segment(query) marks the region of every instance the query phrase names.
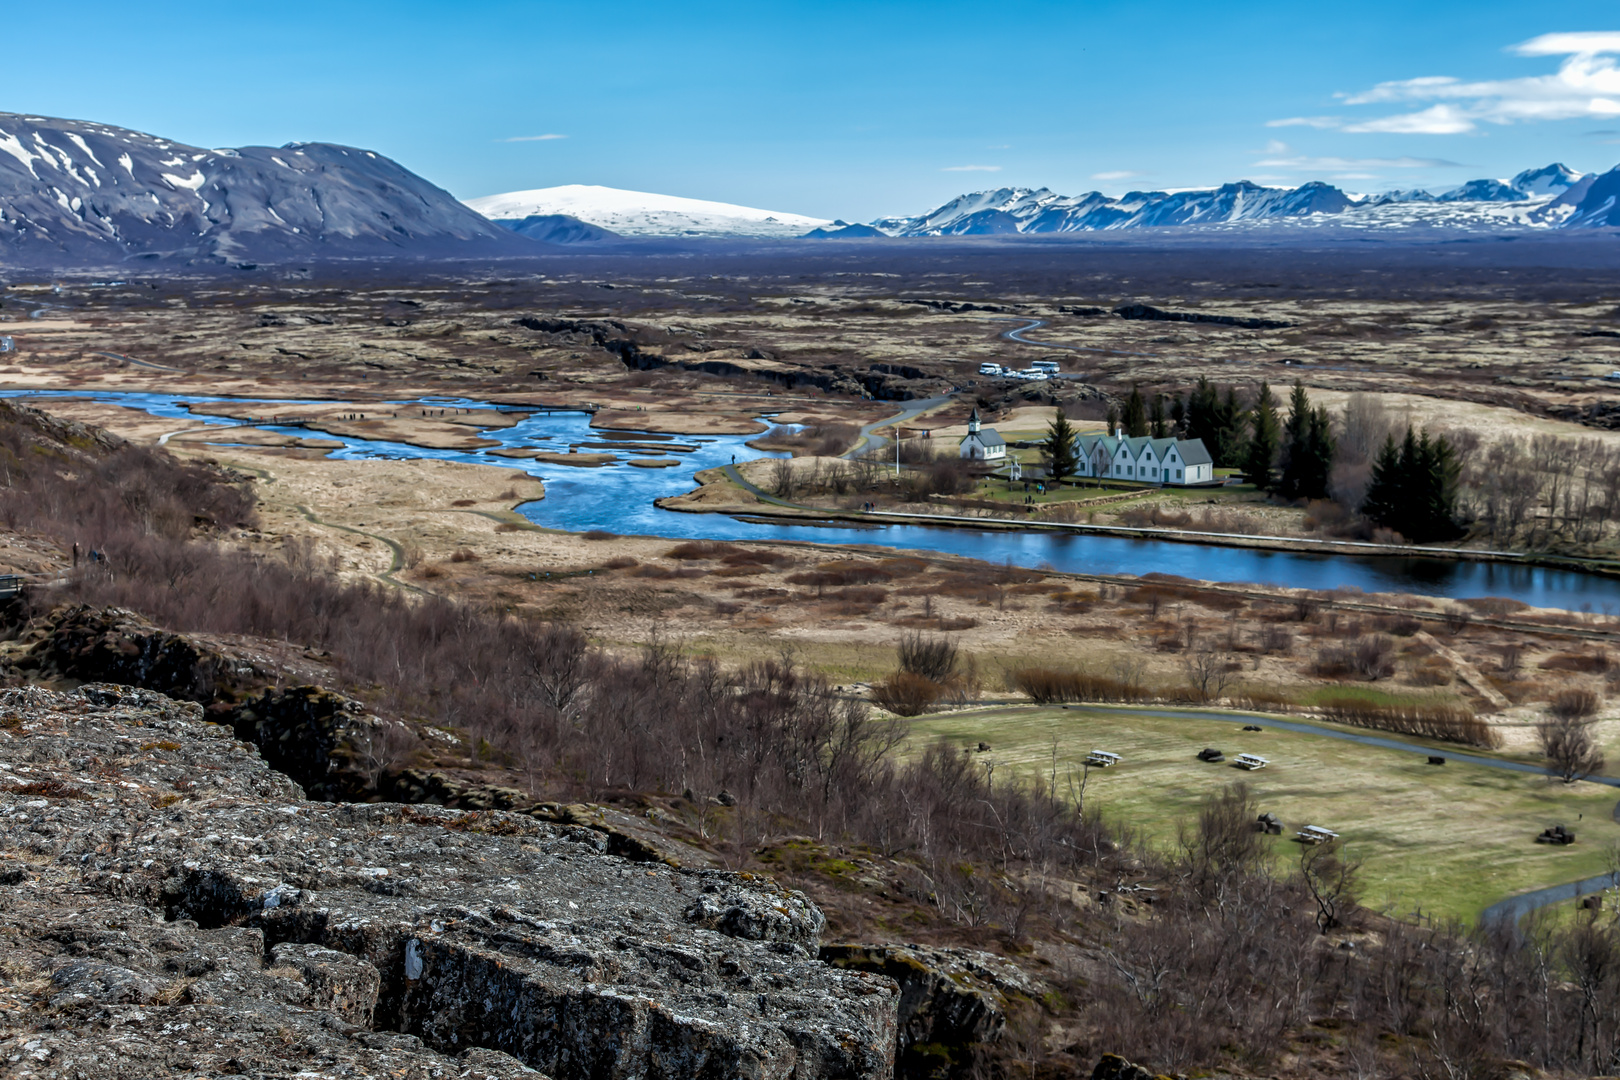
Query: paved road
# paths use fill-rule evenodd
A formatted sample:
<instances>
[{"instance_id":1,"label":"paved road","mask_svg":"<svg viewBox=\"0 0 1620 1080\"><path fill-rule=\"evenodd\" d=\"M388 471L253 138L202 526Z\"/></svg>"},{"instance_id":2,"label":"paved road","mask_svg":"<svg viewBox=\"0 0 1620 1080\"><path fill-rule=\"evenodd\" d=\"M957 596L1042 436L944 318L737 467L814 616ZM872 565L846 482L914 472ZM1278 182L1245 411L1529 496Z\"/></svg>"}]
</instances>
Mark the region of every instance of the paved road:
<instances>
[{"instance_id":1,"label":"paved road","mask_svg":"<svg viewBox=\"0 0 1620 1080\"><path fill-rule=\"evenodd\" d=\"M860 433L861 437L854 446L842 456L849 457L861 451L880 449L887 445L890 441L887 437L876 435L875 430L880 427L901 425L932 409L948 403L953 399L948 395L924 399L920 399L907 403L901 411L893 416L875 421L862 427Z\"/></svg>"},{"instance_id":2,"label":"paved road","mask_svg":"<svg viewBox=\"0 0 1620 1080\"><path fill-rule=\"evenodd\" d=\"M1080 352L1119 356L1157 356L1158 354L1086 347L1031 339L1023 335L1048 325L1048 320L1032 319L1022 326L1004 332L999 335L1002 339L1033 346Z\"/></svg>"}]
</instances>

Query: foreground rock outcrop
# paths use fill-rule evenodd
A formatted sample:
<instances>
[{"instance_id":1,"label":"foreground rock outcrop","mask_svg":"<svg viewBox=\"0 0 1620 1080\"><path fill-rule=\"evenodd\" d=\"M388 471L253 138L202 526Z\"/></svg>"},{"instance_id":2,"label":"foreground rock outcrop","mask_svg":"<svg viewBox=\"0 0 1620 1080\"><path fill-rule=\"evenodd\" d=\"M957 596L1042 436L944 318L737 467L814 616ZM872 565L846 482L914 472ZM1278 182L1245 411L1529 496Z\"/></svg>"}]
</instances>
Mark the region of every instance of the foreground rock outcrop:
<instances>
[{"instance_id":1,"label":"foreground rock outcrop","mask_svg":"<svg viewBox=\"0 0 1620 1080\"><path fill-rule=\"evenodd\" d=\"M554 1077L881 1077L893 1069L898 992L883 975L832 967L815 960L823 918L805 898L748 875L683 870L614 858L601 831L500 811L470 812L434 806L314 804L227 727L206 723L201 707L129 687L95 684L67 694L28 687L0 692L0 1072L19 1077L293 1076L514 1077L539 1071Z\"/></svg>"}]
</instances>

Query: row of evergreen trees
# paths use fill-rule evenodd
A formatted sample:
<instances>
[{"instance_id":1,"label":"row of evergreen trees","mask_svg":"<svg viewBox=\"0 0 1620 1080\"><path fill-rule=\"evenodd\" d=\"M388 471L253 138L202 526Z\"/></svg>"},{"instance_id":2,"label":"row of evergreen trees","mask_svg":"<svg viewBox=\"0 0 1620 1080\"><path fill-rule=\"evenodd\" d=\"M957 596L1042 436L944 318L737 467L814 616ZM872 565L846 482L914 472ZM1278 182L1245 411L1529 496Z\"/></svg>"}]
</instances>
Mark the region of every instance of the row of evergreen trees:
<instances>
[{"instance_id":1,"label":"row of evergreen trees","mask_svg":"<svg viewBox=\"0 0 1620 1080\"><path fill-rule=\"evenodd\" d=\"M1134 385L1121 414L1109 407L1108 431L1123 428L1127 436L1165 438L1178 429L1186 439L1202 439L1217 468L1238 468L1255 486L1289 499L1326 498L1333 461L1334 443L1326 407L1313 408L1301 383L1295 382L1286 423L1280 421L1277 398L1263 381L1253 407L1243 404L1229 385L1223 395L1203 376L1185 401L1177 397L1166 410L1164 395L1156 395L1150 404Z\"/></svg>"},{"instance_id":2,"label":"row of evergreen trees","mask_svg":"<svg viewBox=\"0 0 1620 1080\"><path fill-rule=\"evenodd\" d=\"M1201 439L1217 467L1239 469L1248 483L1289 500L1327 498L1337 450L1326 406L1313 407L1303 386L1297 380L1291 393L1286 420L1281 417L1279 403L1267 383L1262 382L1253 404L1244 403L1231 385L1220 391L1203 376L1185 399L1157 395L1149 402L1134 385L1121 413L1110 407L1107 419L1109 432L1122 427L1127 436L1164 438L1176 432L1189 439ZM1447 439L1415 433L1409 426L1402 442L1391 435L1374 463L1371 480L1360 510L1368 518L1417 542L1450 539L1462 534L1456 520L1459 463ZM1072 438L1072 427L1059 415L1065 441ZM1061 463L1071 471L1075 465L1072 452Z\"/></svg>"},{"instance_id":3,"label":"row of evergreen trees","mask_svg":"<svg viewBox=\"0 0 1620 1080\"><path fill-rule=\"evenodd\" d=\"M1455 539L1464 534L1456 520L1460 464L1450 443L1443 437L1430 438L1427 432L1415 435L1410 425L1400 443L1390 434L1373 464L1372 476L1361 509L1365 516L1417 543Z\"/></svg>"}]
</instances>

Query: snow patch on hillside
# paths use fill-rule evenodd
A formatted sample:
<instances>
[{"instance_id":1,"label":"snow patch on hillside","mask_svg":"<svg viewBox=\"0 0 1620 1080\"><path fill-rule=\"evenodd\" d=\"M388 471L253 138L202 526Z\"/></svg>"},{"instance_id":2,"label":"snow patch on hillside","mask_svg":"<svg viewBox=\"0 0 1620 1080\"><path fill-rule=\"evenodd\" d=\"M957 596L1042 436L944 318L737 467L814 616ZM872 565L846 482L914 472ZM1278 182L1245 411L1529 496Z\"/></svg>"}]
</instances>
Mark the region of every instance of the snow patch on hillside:
<instances>
[{"instance_id":1,"label":"snow patch on hillside","mask_svg":"<svg viewBox=\"0 0 1620 1080\"><path fill-rule=\"evenodd\" d=\"M507 193L466 200L465 205L493 221L512 221L538 216L566 215L624 236L663 237L747 237L790 238L829 223L826 219L724 203L590 185L567 185Z\"/></svg>"}]
</instances>

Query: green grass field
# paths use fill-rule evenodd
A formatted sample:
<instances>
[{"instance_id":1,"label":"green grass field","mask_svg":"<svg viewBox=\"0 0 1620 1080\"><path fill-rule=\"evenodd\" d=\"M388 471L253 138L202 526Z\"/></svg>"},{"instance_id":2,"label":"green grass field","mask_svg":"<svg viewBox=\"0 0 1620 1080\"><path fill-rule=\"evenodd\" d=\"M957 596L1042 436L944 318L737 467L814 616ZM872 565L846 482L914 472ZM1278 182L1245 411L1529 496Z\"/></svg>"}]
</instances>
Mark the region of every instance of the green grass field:
<instances>
[{"instance_id":1,"label":"green grass field","mask_svg":"<svg viewBox=\"0 0 1620 1080\"><path fill-rule=\"evenodd\" d=\"M1071 769L1078 784L1081 762L1093 748L1120 753L1124 761L1110 770L1092 769L1085 799L1110 820L1137 830L1152 846L1174 847L1179 822L1192 822L1200 799L1223 785L1245 778L1256 792L1260 809L1276 813L1285 824L1284 836L1271 840L1275 860L1298 859L1292 832L1309 823L1339 831L1349 856L1363 861L1361 900L1370 906L1406 915L1418 908L1430 915L1474 920L1485 906L1508 895L1603 873L1620 834L1613 815L1620 790L1589 782L1566 786L1542 777L1450 761L1443 766L1429 766L1423 756L1274 728L1242 733L1243 720L1158 717L1143 711L1092 711L1076 708L1008 708L926 717L910 722L913 749L941 736L959 745L991 744L981 760L1028 775L1050 773L1055 738L1058 784L1065 791ZM1533 843L1538 832L1557 822L1577 831L1578 843L1562 848ZM1270 767L1249 774L1228 763L1245 751L1269 758ZM1228 764L1204 764L1194 757L1206 745L1224 751Z\"/></svg>"}]
</instances>

